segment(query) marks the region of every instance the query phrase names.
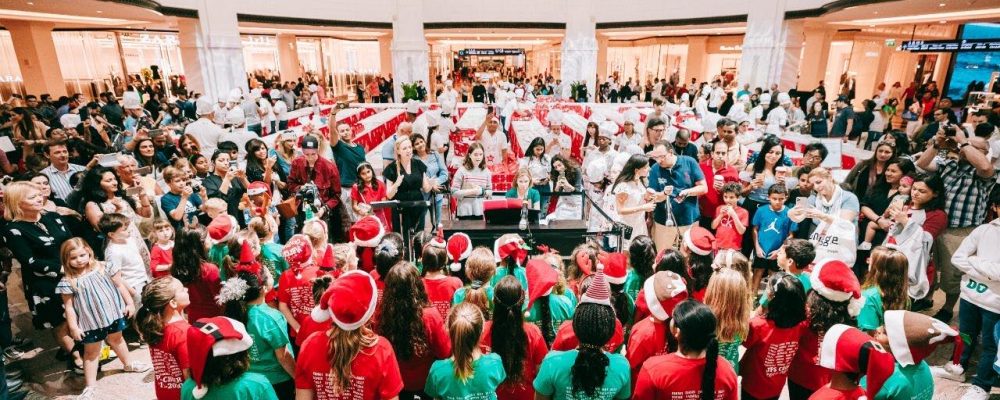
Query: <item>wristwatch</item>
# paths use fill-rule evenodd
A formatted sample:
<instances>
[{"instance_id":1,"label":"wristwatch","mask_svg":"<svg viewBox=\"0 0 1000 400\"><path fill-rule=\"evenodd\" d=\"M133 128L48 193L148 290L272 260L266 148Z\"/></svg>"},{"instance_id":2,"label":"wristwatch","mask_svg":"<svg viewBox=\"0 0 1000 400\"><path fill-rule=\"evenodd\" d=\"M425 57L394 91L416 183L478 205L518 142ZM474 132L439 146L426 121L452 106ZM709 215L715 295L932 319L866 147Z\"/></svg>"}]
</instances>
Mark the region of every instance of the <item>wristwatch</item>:
<instances>
[{"instance_id":1,"label":"wristwatch","mask_svg":"<svg viewBox=\"0 0 1000 400\"><path fill-rule=\"evenodd\" d=\"M960 153L965 147L970 145L970 143L966 141L958 145L958 149Z\"/></svg>"}]
</instances>

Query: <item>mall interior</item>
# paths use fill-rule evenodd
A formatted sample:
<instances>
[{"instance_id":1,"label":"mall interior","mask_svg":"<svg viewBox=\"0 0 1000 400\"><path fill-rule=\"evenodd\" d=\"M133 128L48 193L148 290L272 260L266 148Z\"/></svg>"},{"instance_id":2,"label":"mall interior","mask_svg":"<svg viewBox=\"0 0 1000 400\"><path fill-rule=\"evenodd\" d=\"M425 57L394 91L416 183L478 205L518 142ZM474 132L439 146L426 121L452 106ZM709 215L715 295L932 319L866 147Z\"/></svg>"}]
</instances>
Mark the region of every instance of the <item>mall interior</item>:
<instances>
[{"instance_id":1,"label":"mall interior","mask_svg":"<svg viewBox=\"0 0 1000 400\"><path fill-rule=\"evenodd\" d=\"M621 82L676 76L703 81L724 75L758 88L775 82L781 89L811 90L823 82L828 92L837 92L841 83L849 79L857 93L875 93L879 84L937 82L952 98L962 98L970 81L990 81L999 68L997 52L907 51L904 42L999 37L1000 26L988 23L1000 19L1000 2L989 0L949 0L865 1L793 0L669 2L635 0L622 7L598 0L514 0L470 6L459 0L370 0L360 4L351 1L265 0L1 0L0 9L0 100L15 94L85 94L91 98L103 91L123 92L131 80L151 78L153 67L171 86L184 85L191 91L216 96L247 85L247 77L256 74L278 75L284 82L303 78L324 81L338 99L356 102L355 86L379 76L393 76L396 83L423 80L430 88L442 73L469 68L484 70L503 68L524 69L528 76L540 74L569 82L586 81L591 88L613 76ZM468 50L489 49L487 54Z\"/></svg>"}]
</instances>

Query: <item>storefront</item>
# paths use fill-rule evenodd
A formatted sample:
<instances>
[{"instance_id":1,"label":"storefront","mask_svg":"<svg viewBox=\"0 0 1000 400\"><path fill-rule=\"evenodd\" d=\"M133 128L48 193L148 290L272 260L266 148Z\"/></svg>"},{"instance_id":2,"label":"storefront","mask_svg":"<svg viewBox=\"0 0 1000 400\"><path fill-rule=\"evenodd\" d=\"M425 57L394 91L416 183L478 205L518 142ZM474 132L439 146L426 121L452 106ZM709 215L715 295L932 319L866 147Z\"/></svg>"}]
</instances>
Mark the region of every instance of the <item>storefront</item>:
<instances>
[{"instance_id":1,"label":"storefront","mask_svg":"<svg viewBox=\"0 0 1000 400\"><path fill-rule=\"evenodd\" d=\"M652 81L656 78L665 79L673 77L688 82L692 77L704 82L720 75L729 82L737 78L742 52L743 35L716 36L666 37L627 41L610 41L608 47L607 67L608 75L617 75L619 82L637 79L641 82Z\"/></svg>"}]
</instances>

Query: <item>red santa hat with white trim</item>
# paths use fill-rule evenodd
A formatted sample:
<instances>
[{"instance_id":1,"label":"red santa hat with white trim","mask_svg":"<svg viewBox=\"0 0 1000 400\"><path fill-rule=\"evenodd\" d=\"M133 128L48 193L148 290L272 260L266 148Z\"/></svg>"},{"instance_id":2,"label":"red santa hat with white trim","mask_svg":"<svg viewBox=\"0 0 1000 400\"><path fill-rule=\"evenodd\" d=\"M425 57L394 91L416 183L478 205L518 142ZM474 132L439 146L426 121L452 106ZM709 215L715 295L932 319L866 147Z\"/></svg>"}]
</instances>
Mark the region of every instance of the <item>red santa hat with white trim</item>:
<instances>
[{"instance_id":1,"label":"red santa hat with white trim","mask_svg":"<svg viewBox=\"0 0 1000 400\"><path fill-rule=\"evenodd\" d=\"M452 261L449 267L452 271L459 271L461 268L461 261L465 260L471 253L472 249L472 245L470 237L464 233L458 232L451 235L447 240L446 249L450 260Z\"/></svg>"},{"instance_id":2,"label":"red santa hat with white trim","mask_svg":"<svg viewBox=\"0 0 1000 400\"><path fill-rule=\"evenodd\" d=\"M236 354L248 350L253 344L253 340L243 323L229 318L217 317L199 319L190 325L187 332L187 347L190 361L191 377L196 385L192 393L194 398L199 399L204 397L210 389L204 384L203 379L207 361L211 358Z\"/></svg>"},{"instance_id":3,"label":"red santa hat with white trim","mask_svg":"<svg viewBox=\"0 0 1000 400\"><path fill-rule=\"evenodd\" d=\"M510 256L512 256L517 264L522 265L527 257L527 252L530 248L526 244L524 240L517 234L504 234L497 239L494 244L494 252L497 262L500 262Z\"/></svg>"},{"instance_id":4,"label":"red santa hat with white trim","mask_svg":"<svg viewBox=\"0 0 1000 400\"><path fill-rule=\"evenodd\" d=\"M823 297L831 301L838 302L848 301L848 311L851 316L858 316L865 302L861 294L860 284L850 267L844 261L833 259L826 259L815 262L810 277L810 282L813 290Z\"/></svg>"},{"instance_id":5,"label":"red santa hat with white trim","mask_svg":"<svg viewBox=\"0 0 1000 400\"><path fill-rule=\"evenodd\" d=\"M228 214L220 214L211 221L207 227L208 238L210 243L213 245L231 240L236 234L239 229L239 225L236 219L232 216Z\"/></svg>"},{"instance_id":6,"label":"red santa hat with white trim","mask_svg":"<svg viewBox=\"0 0 1000 400\"><path fill-rule=\"evenodd\" d=\"M285 244L282 249L282 256L288 263L290 268L297 269L311 264L313 256L313 248L310 240L305 234L295 234Z\"/></svg>"},{"instance_id":7,"label":"red santa hat with white trim","mask_svg":"<svg viewBox=\"0 0 1000 400\"><path fill-rule=\"evenodd\" d=\"M671 271L661 271L656 273L645 281L643 287L643 299L652 316L658 320L665 321L670 318L675 306L688 298L688 295L685 282L681 276Z\"/></svg>"},{"instance_id":8,"label":"red santa hat with white trim","mask_svg":"<svg viewBox=\"0 0 1000 400\"><path fill-rule=\"evenodd\" d=\"M269 192L269 188L267 184L261 181L254 181L248 185L246 194L249 196L254 196L264 194Z\"/></svg>"},{"instance_id":9,"label":"red santa hat with white trim","mask_svg":"<svg viewBox=\"0 0 1000 400\"><path fill-rule=\"evenodd\" d=\"M527 262L526 268L527 293L528 295L526 316L529 314L534 302L541 297L550 295L553 288L558 281L559 273L552 266L542 259L535 258Z\"/></svg>"},{"instance_id":10,"label":"red santa hat with white trim","mask_svg":"<svg viewBox=\"0 0 1000 400\"><path fill-rule=\"evenodd\" d=\"M334 324L341 329L347 331L352 331L361 327L370 320L375 312L378 296L378 292L375 281L368 273L358 270L352 270L344 273L331 283L330 287L323 293L318 303L313 309L310 315L313 320L321 323L332 319Z\"/></svg>"},{"instance_id":11,"label":"red santa hat with white trim","mask_svg":"<svg viewBox=\"0 0 1000 400\"><path fill-rule=\"evenodd\" d=\"M893 357L877 342L869 335L854 327L842 324L836 324L827 330L820 345L819 360L818 364L823 367L837 372L858 374L867 376L866 396L872 399L882 388L887 379L893 374L895 367Z\"/></svg>"},{"instance_id":12,"label":"red santa hat with white trim","mask_svg":"<svg viewBox=\"0 0 1000 400\"><path fill-rule=\"evenodd\" d=\"M958 331L939 320L919 313L897 310L885 311L884 318L884 325L885 333L888 338L890 351L898 363L904 367L921 363L926 358L941 344L947 342L955 343L952 362L957 363L963 348L963 343Z\"/></svg>"},{"instance_id":13,"label":"red santa hat with white trim","mask_svg":"<svg viewBox=\"0 0 1000 400\"><path fill-rule=\"evenodd\" d=\"M356 246L361 247L374 248L379 243L386 233L383 225L377 217L369 215L361 218L353 224L349 230L349 234L351 239Z\"/></svg>"},{"instance_id":14,"label":"red santa hat with white trim","mask_svg":"<svg viewBox=\"0 0 1000 400\"><path fill-rule=\"evenodd\" d=\"M624 284L627 278L627 257L624 253L618 252L612 253L603 253L599 254L599 261L604 267L604 274L607 280L611 284Z\"/></svg>"},{"instance_id":15,"label":"red santa hat with white trim","mask_svg":"<svg viewBox=\"0 0 1000 400\"><path fill-rule=\"evenodd\" d=\"M684 245L692 252L698 255L705 256L710 255L714 249L715 236L705 228L698 226L693 226L684 233L683 240Z\"/></svg>"}]
</instances>

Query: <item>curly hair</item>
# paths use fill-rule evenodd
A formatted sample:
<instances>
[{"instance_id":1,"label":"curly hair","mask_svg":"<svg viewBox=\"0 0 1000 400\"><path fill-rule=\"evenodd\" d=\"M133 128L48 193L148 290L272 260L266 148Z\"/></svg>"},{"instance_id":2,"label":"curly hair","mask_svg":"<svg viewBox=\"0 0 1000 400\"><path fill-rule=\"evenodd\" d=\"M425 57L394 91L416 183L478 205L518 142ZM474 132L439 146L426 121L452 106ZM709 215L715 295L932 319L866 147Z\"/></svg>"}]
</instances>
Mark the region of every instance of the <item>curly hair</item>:
<instances>
[{"instance_id":1,"label":"curly hair","mask_svg":"<svg viewBox=\"0 0 1000 400\"><path fill-rule=\"evenodd\" d=\"M423 322L423 309L430 305L423 283L415 267L405 262L392 267L384 278L385 286L384 290L381 316L378 320L378 332L390 341L398 359L405 360L422 357L429 353L428 335Z\"/></svg>"},{"instance_id":2,"label":"curly hair","mask_svg":"<svg viewBox=\"0 0 1000 400\"><path fill-rule=\"evenodd\" d=\"M766 318L773 321L778 328L791 328L806 319L805 305L806 301L803 285L799 279L793 275L786 273L779 273L772 276L768 286L769 303Z\"/></svg>"},{"instance_id":3,"label":"curly hair","mask_svg":"<svg viewBox=\"0 0 1000 400\"><path fill-rule=\"evenodd\" d=\"M815 291L810 291L807 297L806 305L809 328L812 331L818 336L822 336L832 326L838 324L843 324L856 326L856 319L849 314L848 307L849 301L837 302L831 301L820 295Z\"/></svg>"}]
</instances>

